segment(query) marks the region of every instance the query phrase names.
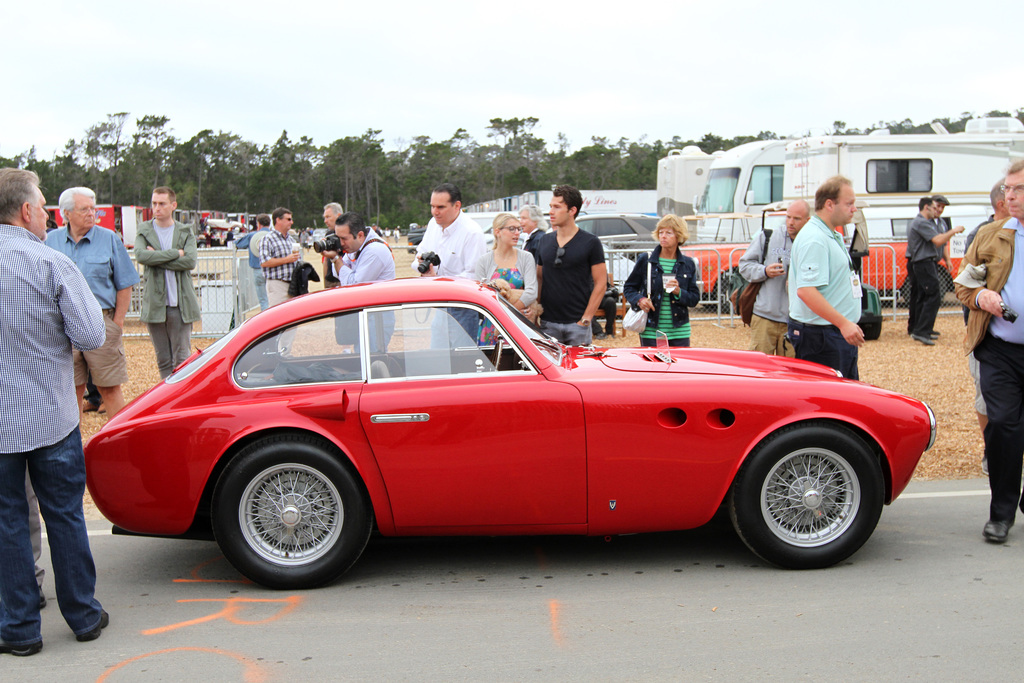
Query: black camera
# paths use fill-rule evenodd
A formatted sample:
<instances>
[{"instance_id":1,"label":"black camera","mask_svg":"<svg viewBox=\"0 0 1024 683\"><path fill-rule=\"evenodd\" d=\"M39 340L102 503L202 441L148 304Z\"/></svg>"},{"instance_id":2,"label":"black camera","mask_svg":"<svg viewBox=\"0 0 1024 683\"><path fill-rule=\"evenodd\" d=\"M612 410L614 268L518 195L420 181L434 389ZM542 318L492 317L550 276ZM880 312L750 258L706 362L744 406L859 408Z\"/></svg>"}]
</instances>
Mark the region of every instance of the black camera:
<instances>
[{"instance_id":1,"label":"black camera","mask_svg":"<svg viewBox=\"0 0 1024 683\"><path fill-rule=\"evenodd\" d=\"M436 268L439 267L441 261L439 257L435 252L427 251L422 254L420 258L421 259L417 266L418 271L422 274L424 274L429 271L431 264Z\"/></svg>"},{"instance_id":2,"label":"black camera","mask_svg":"<svg viewBox=\"0 0 1024 683\"><path fill-rule=\"evenodd\" d=\"M335 234L329 234L319 240L315 240L312 245L316 253L320 253L324 251L342 251L342 245L339 237Z\"/></svg>"},{"instance_id":3,"label":"black camera","mask_svg":"<svg viewBox=\"0 0 1024 683\"><path fill-rule=\"evenodd\" d=\"M1002 312L1002 316L1004 320L1011 324L1015 322L1018 317L1017 312L1007 306L1001 300L1000 305Z\"/></svg>"}]
</instances>

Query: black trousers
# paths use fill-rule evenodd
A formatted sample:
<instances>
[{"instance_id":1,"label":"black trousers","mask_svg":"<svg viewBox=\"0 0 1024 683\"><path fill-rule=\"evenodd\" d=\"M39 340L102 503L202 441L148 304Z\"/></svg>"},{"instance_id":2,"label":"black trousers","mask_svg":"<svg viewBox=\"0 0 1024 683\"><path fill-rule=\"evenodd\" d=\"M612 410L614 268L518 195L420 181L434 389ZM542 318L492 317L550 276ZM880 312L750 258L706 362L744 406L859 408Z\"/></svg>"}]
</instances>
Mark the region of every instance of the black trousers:
<instances>
[{"instance_id":1,"label":"black trousers","mask_svg":"<svg viewBox=\"0 0 1024 683\"><path fill-rule=\"evenodd\" d=\"M941 295L938 274L938 266L935 260L929 259L912 262L911 267L914 278L912 289L910 309L913 326L909 333L927 337L932 332L941 300Z\"/></svg>"},{"instance_id":2,"label":"black trousers","mask_svg":"<svg viewBox=\"0 0 1024 683\"><path fill-rule=\"evenodd\" d=\"M994 520L1013 521L1017 509L1021 504L1021 479L1024 460L1024 345L1006 342L988 334L975 349L975 356L980 365L980 383L988 414L988 423L984 430L985 452L988 461L991 496L990 518Z\"/></svg>"}]
</instances>

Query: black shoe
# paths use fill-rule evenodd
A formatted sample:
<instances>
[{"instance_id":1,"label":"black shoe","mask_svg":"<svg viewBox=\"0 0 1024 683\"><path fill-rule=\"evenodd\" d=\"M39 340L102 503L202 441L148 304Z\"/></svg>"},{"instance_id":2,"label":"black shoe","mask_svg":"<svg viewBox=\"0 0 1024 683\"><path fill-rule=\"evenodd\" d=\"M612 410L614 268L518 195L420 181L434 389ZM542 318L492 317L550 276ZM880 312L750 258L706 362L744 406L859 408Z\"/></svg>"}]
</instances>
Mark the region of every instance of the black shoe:
<instances>
[{"instance_id":1,"label":"black shoe","mask_svg":"<svg viewBox=\"0 0 1024 683\"><path fill-rule=\"evenodd\" d=\"M929 337L919 335L915 334L910 335L914 340L926 345L930 346L935 345L935 342Z\"/></svg>"},{"instance_id":2,"label":"black shoe","mask_svg":"<svg viewBox=\"0 0 1024 683\"><path fill-rule=\"evenodd\" d=\"M934 340L938 338L941 334L940 332L932 330L929 334L930 338Z\"/></svg>"},{"instance_id":3,"label":"black shoe","mask_svg":"<svg viewBox=\"0 0 1024 683\"><path fill-rule=\"evenodd\" d=\"M20 657L25 657L34 655L41 651L44 645L41 640L34 643L19 646L11 645L5 642L0 641L0 654L9 654Z\"/></svg>"},{"instance_id":4,"label":"black shoe","mask_svg":"<svg viewBox=\"0 0 1024 683\"><path fill-rule=\"evenodd\" d=\"M99 623L96 627L89 631L76 636L76 639L80 642L85 642L94 640L100 637L102 629L103 629L109 625L109 615L106 611L102 611Z\"/></svg>"},{"instance_id":5,"label":"black shoe","mask_svg":"<svg viewBox=\"0 0 1024 683\"><path fill-rule=\"evenodd\" d=\"M995 543L1005 543L1007 539L1009 530L1013 525L1013 521L989 520L984 527L983 534L986 540Z\"/></svg>"}]
</instances>

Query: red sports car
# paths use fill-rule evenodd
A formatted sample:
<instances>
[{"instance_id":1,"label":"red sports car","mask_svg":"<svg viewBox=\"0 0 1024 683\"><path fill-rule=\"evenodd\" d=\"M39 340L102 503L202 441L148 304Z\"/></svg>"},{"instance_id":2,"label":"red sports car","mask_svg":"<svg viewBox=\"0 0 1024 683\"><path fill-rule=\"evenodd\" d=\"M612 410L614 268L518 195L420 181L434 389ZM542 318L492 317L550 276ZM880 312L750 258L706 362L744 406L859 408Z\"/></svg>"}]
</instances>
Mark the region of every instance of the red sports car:
<instances>
[{"instance_id":1,"label":"red sports car","mask_svg":"<svg viewBox=\"0 0 1024 683\"><path fill-rule=\"evenodd\" d=\"M876 526L883 506L902 492L935 436L934 413L918 400L852 380L816 364L755 353L709 349L629 349L567 348L541 333L493 291L476 283L438 278L403 280L329 290L301 297L259 314L184 363L172 376L135 400L90 440L86 452L89 490L100 511L122 531L148 535L194 537L213 534L229 561L250 580L275 588L309 588L335 580L360 557L374 528L383 536L576 534L599 535L686 529L703 525L725 504L739 535L754 552L771 563L789 568L818 568L838 563L862 547Z\"/></svg>"}]
</instances>

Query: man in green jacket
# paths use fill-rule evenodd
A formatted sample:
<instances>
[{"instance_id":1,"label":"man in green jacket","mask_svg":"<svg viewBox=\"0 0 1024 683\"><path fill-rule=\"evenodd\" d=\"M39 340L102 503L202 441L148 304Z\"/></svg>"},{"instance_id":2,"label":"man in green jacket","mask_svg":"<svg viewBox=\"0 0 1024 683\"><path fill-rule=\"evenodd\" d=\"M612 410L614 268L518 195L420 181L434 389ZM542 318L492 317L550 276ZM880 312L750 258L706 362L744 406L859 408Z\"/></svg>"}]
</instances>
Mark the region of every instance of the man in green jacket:
<instances>
[{"instance_id":1,"label":"man in green jacket","mask_svg":"<svg viewBox=\"0 0 1024 683\"><path fill-rule=\"evenodd\" d=\"M154 218L139 225L134 248L137 262L145 266L143 281L143 295L140 319L148 325L155 351L161 378L165 378L190 355L190 342L192 323L200 319L200 306L192 281L191 271L195 268L197 259L197 244L190 226L173 220L173 213L177 206L175 193L171 188L162 186L153 190L151 204Z\"/></svg>"}]
</instances>

